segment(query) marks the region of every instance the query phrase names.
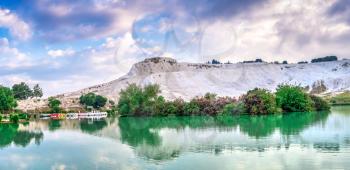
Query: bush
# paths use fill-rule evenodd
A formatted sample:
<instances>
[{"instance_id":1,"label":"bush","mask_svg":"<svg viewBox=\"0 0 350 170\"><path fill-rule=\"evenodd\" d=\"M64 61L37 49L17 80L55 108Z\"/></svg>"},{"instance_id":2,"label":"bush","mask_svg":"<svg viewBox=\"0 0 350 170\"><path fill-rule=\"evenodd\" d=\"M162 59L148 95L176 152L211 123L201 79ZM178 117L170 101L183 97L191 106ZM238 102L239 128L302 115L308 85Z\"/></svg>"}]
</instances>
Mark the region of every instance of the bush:
<instances>
[{"instance_id":1,"label":"bush","mask_svg":"<svg viewBox=\"0 0 350 170\"><path fill-rule=\"evenodd\" d=\"M325 57L313 59L312 58L311 63L323 62L332 61L337 61L338 60L337 56L327 56Z\"/></svg>"},{"instance_id":2,"label":"bush","mask_svg":"<svg viewBox=\"0 0 350 170\"><path fill-rule=\"evenodd\" d=\"M245 108L243 103L239 102L237 103L232 103L226 104L220 113L220 115L232 115L241 114L245 113Z\"/></svg>"},{"instance_id":3,"label":"bush","mask_svg":"<svg viewBox=\"0 0 350 170\"><path fill-rule=\"evenodd\" d=\"M2 117L1 112L0 114L0 123L2 119Z\"/></svg>"},{"instance_id":4,"label":"bush","mask_svg":"<svg viewBox=\"0 0 350 170\"><path fill-rule=\"evenodd\" d=\"M268 91L264 89L255 88L254 90L251 90L247 92L247 94L242 96L242 100L244 104L246 111L250 114L255 114L253 115L260 114L270 114L278 112L277 106L276 104L276 100L274 95Z\"/></svg>"},{"instance_id":5,"label":"bush","mask_svg":"<svg viewBox=\"0 0 350 170\"><path fill-rule=\"evenodd\" d=\"M19 122L19 118L18 114L12 113L10 115L10 121L13 123L18 123Z\"/></svg>"},{"instance_id":6,"label":"bush","mask_svg":"<svg viewBox=\"0 0 350 170\"><path fill-rule=\"evenodd\" d=\"M235 102L235 100L234 98L226 97L222 97L216 98L214 94L207 93L204 97L197 97L192 100L192 102L196 103L199 107L200 109L200 113L203 114L212 115L216 115L222 110L225 105L231 103Z\"/></svg>"},{"instance_id":7,"label":"bush","mask_svg":"<svg viewBox=\"0 0 350 170\"><path fill-rule=\"evenodd\" d=\"M19 113L18 115L19 119L21 119L28 120L29 118L28 114L23 113Z\"/></svg>"},{"instance_id":8,"label":"bush","mask_svg":"<svg viewBox=\"0 0 350 170\"><path fill-rule=\"evenodd\" d=\"M195 115L200 114L200 107L196 102L192 101L188 103L185 103L184 108L184 115Z\"/></svg>"},{"instance_id":9,"label":"bush","mask_svg":"<svg viewBox=\"0 0 350 170\"><path fill-rule=\"evenodd\" d=\"M304 92L302 88L300 86L284 85L279 85L276 92L276 97L277 105L282 108L283 112L307 112L312 110L312 101L308 94Z\"/></svg>"},{"instance_id":10,"label":"bush","mask_svg":"<svg viewBox=\"0 0 350 170\"><path fill-rule=\"evenodd\" d=\"M173 99L172 104L177 108L177 112L176 115L184 115L184 109L185 103L183 99L179 98L178 98L174 100Z\"/></svg>"},{"instance_id":11,"label":"bush","mask_svg":"<svg viewBox=\"0 0 350 170\"><path fill-rule=\"evenodd\" d=\"M52 113L57 113L61 111L60 104L61 106L61 102L59 100L52 97L51 97L47 100L49 101L48 105L50 108Z\"/></svg>"},{"instance_id":12,"label":"bush","mask_svg":"<svg viewBox=\"0 0 350 170\"><path fill-rule=\"evenodd\" d=\"M309 96L311 97L311 99L313 102L314 109L317 111L326 111L330 110L330 106L328 102L320 97L313 95Z\"/></svg>"}]
</instances>

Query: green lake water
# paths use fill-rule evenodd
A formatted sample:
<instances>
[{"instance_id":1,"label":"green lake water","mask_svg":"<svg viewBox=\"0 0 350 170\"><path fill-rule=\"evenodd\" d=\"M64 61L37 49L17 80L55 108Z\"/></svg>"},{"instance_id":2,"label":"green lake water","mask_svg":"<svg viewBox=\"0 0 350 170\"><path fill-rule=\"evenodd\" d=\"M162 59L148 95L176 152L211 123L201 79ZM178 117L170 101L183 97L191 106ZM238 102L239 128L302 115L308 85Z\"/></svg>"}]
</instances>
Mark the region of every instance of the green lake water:
<instances>
[{"instance_id":1,"label":"green lake water","mask_svg":"<svg viewBox=\"0 0 350 170\"><path fill-rule=\"evenodd\" d=\"M5 124L0 125L0 170L21 169L31 169L35 170L46 169L126 169L181 169L185 170L198 169L202 170L221 169L269 169L350 169L350 106L344 106L332 107L331 112L303 113L296 113L284 115L258 116L212 117L169 117L139 118L124 117L93 121L66 120L62 121L48 120L34 120L28 123L19 125Z\"/></svg>"}]
</instances>

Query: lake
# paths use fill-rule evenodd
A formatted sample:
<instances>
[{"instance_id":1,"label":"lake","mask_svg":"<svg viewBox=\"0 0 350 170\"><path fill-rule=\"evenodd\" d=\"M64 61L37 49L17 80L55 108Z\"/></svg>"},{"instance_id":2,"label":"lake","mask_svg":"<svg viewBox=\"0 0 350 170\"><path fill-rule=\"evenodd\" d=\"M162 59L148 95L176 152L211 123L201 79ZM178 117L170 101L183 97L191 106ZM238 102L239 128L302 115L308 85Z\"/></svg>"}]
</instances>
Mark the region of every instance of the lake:
<instances>
[{"instance_id":1,"label":"lake","mask_svg":"<svg viewBox=\"0 0 350 170\"><path fill-rule=\"evenodd\" d=\"M349 169L350 165L350 106L338 106L332 108L331 112L301 113L295 113L283 115L257 116L211 117L204 116L190 117L162 117L136 118L132 117L110 118L98 121L84 120L33 120L28 123L16 125L10 124L0 124L0 169L31 169L35 170L46 169L140 169L202 169L291 169Z\"/></svg>"}]
</instances>

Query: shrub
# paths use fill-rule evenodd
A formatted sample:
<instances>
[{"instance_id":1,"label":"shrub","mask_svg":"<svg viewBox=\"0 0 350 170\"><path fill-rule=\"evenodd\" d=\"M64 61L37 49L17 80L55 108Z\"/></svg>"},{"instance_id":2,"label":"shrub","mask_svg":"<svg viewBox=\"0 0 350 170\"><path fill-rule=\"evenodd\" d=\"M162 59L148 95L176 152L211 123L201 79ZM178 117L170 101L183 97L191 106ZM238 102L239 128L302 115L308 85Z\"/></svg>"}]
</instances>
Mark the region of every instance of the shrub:
<instances>
[{"instance_id":1,"label":"shrub","mask_svg":"<svg viewBox=\"0 0 350 170\"><path fill-rule=\"evenodd\" d=\"M173 99L172 104L177 108L177 112L176 115L184 115L184 107L185 103L183 99L179 98L178 98L174 100Z\"/></svg>"},{"instance_id":2,"label":"shrub","mask_svg":"<svg viewBox=\"0 0 350 170\"><path fill-rule=\"evenodd\" d=\"M19 119L23 119L28 120L29 118L28 114L22 113L18 113L18 117Z\"/></svg>"},{"instance_id":3,"label":"shrub","mask_svg":"<svg viewBox=\"0 0 350 170\"><path fill-rule=\"evenodd\" d=\"M0 123L2 119L2 117L1 112L0 114Z\"/></svg>"},{"instance_id":4,"label":"shrub","mask_svg":"<svg viewBox=\"0 0 350 170\"><path fill-rule=\"evenodd\" d=\"M254 90L251 90L247 92L247 94L242 96L242 100L244 103L245 108L248 113L256 115L257 114L267 114L276 113L278 110L276 104L276 100L274 95L268 91L264 89L255 88Z\"/></svg>"},{"instance_id":5,"label":"shrub","mask_svg":"<svg viewBox=\"0 0 350 170\"><path fill-rule=\"evenodd\" d=\"M240 102L235 102L237 103L230 103L225 105L220 113L220 115L232 115L241 114L245 113L245 109L244 104Z\"/></svg>"},{"instance_id":6,"label":"shrub","mask_svg":"<svg viewBox=\"0 0 350 170\"><path fill-rule=\"evenodd\" d=\"M314 109L317 111L325 111L330 110L330 106L328 102L320 97L314 95L310 95L311 99L313 102Z\"/></svg>"},{"instance_id":7,"label":"shrub","mask_svg":"<svg viewBox=\"0 0 350 170\"><path fill-rule=\"evenodd\" d=\"M211 100L215 100L217 95L218 94L212 93L206 93L204 96L205 99Z\"/></svg>"},{"instance_id":8,"label":"shrub","mask_svg":"<svg viewBox=\"0 0 350 170\"><path fill-rule=\"evenodd\" d=\"M327 57L323 57L314 59L311 60L312 63L321 62L333 61L337 61L338 60L337 56L325 56Z\"/></svg>"},{"instance_id":9,"label":"shrub","mask_svg":"<svg viewBox=\"0 0 350 170\"><path fill-rule=\"evenodd\" d=\"M19 118L18 114L12 113L10 115L10 121L13 123L18 123L19 122Z\"/></svg>"},{"instance_id":10,"label":"shrub","mask_svg":"<svg viewBox=\"0 0 350 170\"><path fill-rule=\"evenodd\" d=\"M185 103L184 108L184 115L193 115L200 114L200 108L198 104L196 102L192 101L188 103Z\"/></svg>"},{"instance_id":11,"label":"shrub","mask_svg":"<svg viewBox=\"0 0 350 170\"><path fill-rule=\"evenodd\" d=\"M178 114L178 109L174 103L172 102L166 102L164 106L163 113L163 115L174 115Z\"/></svg>"},{"instance_id":12,"label":"shrub","mask_svg":"<svg viewBox=\"0 0 350 170\"><path fill-rule=\"evenodd\" d=\"M50 108L52 113L57 113L61 111L60 104L61 106L61 102L59 100L52 97L51 97L47 100L49 101L48 105Z\"/></svg>"},{"instance_id":13,"label":"shrub","mask_svg":"<svg viewBox=\"0 0 350 170\"><path fill-rule=\"evenodd\" d=\"M222 110L225 105L231 103L235 102L235 100L234 98L226 97L222 97L216 98L215 95L208 93L203 97L197 97L192 100L192 102L196 103L198 105L200 109L200 113L210 115L216 115Z\"/></svg>"},{"instance_id":14,"label":"shrub","mask_svg":"<svg viewBox=\"0 0 350 170\"><path fill-rule=\"evenodd\" d=\"M279 85L276 92L276 97L277 105L282 108L283 112L304 112L311 111L312 109L312 101L308 94L304 92L302 88L300 86L284 85Z\"/></svg>"}]
</instances>

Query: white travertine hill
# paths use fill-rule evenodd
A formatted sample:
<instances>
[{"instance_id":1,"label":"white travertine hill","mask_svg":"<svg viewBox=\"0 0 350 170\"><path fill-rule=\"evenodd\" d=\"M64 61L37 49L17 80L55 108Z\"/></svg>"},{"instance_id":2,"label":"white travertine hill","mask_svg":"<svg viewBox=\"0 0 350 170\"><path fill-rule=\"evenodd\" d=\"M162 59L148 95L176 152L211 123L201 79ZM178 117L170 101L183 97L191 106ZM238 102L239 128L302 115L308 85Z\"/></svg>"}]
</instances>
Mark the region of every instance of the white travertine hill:
<instances>
[{"instance_id":1,"label":"white travertine hill","mask_svg":"<svg viewBox=\"0 0 350 170\"><path fill-rule=\"evenodd\" d=\"M301 85L313 93L338 93L346 90L350 90L350 60L303 64L282 64L260 63L214 64L184 63L179 63L175 60L170 58L150 58L141 62L134 64L128 74L116 80L77 91L57 96L63 103L62 107L69 108L80 108L77 99L83 94L93 92L105 96L114 101L118 101L119 92L129 84L134 83L143 86L147 84L155 83L160 85L163 96L168 99L173 99L179 97L188 100L193 97L203 95L207 92L215 93L221 96L238 96L255 87L263 88L274 91L278 85L284 83ZM20 107L26 107L26 109L34 109L27 103L21 102Z\"/></svg>"}]
</instances>

